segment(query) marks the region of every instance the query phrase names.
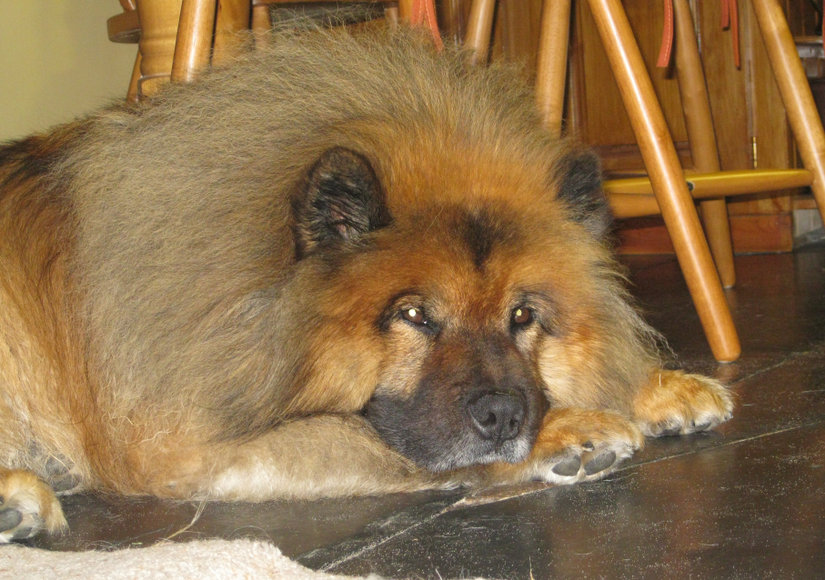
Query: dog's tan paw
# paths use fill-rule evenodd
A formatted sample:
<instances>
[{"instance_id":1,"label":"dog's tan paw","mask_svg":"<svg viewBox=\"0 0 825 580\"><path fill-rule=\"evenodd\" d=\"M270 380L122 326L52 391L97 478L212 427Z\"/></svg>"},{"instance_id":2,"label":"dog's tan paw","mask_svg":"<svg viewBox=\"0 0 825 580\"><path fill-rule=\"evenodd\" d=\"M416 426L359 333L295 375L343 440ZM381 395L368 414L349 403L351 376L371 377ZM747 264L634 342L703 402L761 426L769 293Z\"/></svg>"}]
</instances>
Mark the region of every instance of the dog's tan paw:
<instances>
[{"instance_id":1,"label":"dog's tan paw","mask_svg":"<svg viewBox=\"0 0 825 580\"><path fill-rule=\"evenodd\" d=\"M660 370L653 374L650 381L637 395L634 402L634 418L644 434L650 436L682 435L711 429L731 418L734 405L732 395L725 386L713 379L705 376L675 371Z\"/></svg>"},{"instance_id":2,"label":"dog's tan paw","mask_svg":"<svg viewBox=\"0 0 825 580\"><path fill-rule=\"evenodd\" d=\"M635 424L617 413L607 411L572 409L561 409L548 412L530 456L524 463L515 465L510 469L518 469L522 480L537 480L558 484L569 484L600 479L616 470L619 465L643 445L643 436Z\"/></svg>"},{"instance_id":3,"label":"dog's tan paw","mask_svg":"<svg viewBox=\"0 0 825 580\"><path fill-rule=\"evenodd\" d=\"M0 544L31 537L42 531L53 533L65 531L68 527L59 502L51 488L31 472L19 470L0 470Z\"/></svg>"}]
</instances>

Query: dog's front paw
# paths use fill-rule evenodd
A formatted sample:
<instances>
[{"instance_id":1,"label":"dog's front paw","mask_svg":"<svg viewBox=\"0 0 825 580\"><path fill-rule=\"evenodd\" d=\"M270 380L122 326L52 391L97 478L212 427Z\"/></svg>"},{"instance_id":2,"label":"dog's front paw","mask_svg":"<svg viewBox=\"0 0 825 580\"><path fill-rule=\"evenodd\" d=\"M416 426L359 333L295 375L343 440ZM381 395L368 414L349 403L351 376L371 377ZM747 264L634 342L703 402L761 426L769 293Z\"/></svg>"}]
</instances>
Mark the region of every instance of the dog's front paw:
<instances>
[{"instance_id":1,"label":"dog's front paw","mask_svg":"<svg viewBox=\"0 0 825 580\"><path fill-rule=\"evenodd\" d=\"M68 527L59 502L50 487L31 472L19 470L0 470L0 543L29 538L44 530L50 533L62 532Z\"/></svg>"},{"instance_id":2,"label":"dog's front paw","mask_svg":"<svg viewBox=\"0 0 825 580\"><path fill-rule=\"evenodd\" d=\"M572 409L561 409L548 412L530 456L523 466L523 478L558 484L569 484L600 479L616 470L622 462L632 456L643 444L643 436L635 424L617 413L607 411Z\"/></svg>"},{"instance_id":3,"label":"dog's front paw","mask_svg":"<svg viewBox=\"0 0 825 580\"><path fill-rule=\"evenodd\" d=\"M682 435L711 429L732 417L733 399L727 388L720 383L706 376L661 370L653 373L650 382L641 389L634 402L634 418L644 434L652 437L675 435Z\"/></svg>"},{"instance_id":4,"label":"dog's front paw","mask_svg":"<svg viewBox=\"0 0 825 580\"><path fill-rule=\"evenodd\" d=\"M614 441L595 444L586 441L582 446L569 449L562 454L551 458L536 465L536 478L549 483L568 484L599 479L614 471L622 462L633 454L636 448L627 441Z\"/></svg>"}]
</instances>

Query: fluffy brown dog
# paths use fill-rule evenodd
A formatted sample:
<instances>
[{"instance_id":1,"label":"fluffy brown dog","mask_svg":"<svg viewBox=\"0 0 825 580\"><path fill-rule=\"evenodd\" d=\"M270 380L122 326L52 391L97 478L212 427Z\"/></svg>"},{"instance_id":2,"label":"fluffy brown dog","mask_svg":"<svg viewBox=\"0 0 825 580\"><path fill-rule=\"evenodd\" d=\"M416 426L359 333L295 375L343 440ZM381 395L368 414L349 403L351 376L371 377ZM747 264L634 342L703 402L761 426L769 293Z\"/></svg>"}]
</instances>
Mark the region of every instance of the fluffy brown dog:
<instances>
[{"instance_id":1,"label":"fluffy brown dog","mask_svg":"<svg viewBox=\"0 0 825 580\"><path fill-rule=\"evenodd\" d=\"M603 237L609 220L595 161L544 134L529 93L515 74L501 68L467 68L456 50L438 54L413 34L315 33L282 34L267 52L256 52L192 85L172 87L147 106L118 108L0 149L0 509L0 538L4 541L66 526L54 492L91 489L179 498L255 500L368 494L531 480L569 483L602 477L642 444L643 436L707 430L729 417L732 405L727 391L711 379L658 369L653 334L629 305Z\"/></svg>"}]
</instances>

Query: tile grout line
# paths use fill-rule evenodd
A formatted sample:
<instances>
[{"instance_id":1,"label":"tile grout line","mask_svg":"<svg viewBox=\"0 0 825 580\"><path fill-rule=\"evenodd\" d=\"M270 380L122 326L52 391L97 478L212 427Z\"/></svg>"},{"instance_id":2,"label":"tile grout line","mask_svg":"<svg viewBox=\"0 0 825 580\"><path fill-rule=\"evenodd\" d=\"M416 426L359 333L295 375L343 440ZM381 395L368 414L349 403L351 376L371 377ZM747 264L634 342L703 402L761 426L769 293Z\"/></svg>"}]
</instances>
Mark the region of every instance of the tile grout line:
<instances>
[{"instance_id":1,"label":"tile grout line","mask_svg":"<svg viewBox=\"0 0 825 580\"><path fill-rule=\"evenodd\" d=\"M439 511L415 523L386 536L369 543L354 551L322 566L320 570L324 572L334 572L334 568L344 563L383 545L383 544L423 525L431 522L446 513L452 510L453 506L461 502L463 498L443 508Z\"/></svg>"},{"instance_id":2,"label":"tile grout line","mask_svg":"<svg viewBox=\"0 0 825 580\"><path fill-rule=\"evenodd\" d=\"M738 439L731 439L714 446L660 457L627 465L626 467L617 469L614 473L632 469L640 466L649 465L672 459L695 455L701 452L703 453L754 441L764 438L779 435L793 431L816 426L821 424L821 419L817 419L806 423L801 423L765 433L756 434Z\"/></svg>"},{"instance_id":3,"label":"tile grout line","mask_svg":"<svg viewBox=\"0 0 825 580\"><path fill-rule=\"evenodd\" d=\"M825 343L819 342L812 345L807 349L802 351L791 352L777 361L764 367L757 369L746 375L741 377L731 384L731 386L737 385L741 383L781 367L786 364L791 363L809 356L820 354L823 350Z\"/></svg>"}]
</instances>

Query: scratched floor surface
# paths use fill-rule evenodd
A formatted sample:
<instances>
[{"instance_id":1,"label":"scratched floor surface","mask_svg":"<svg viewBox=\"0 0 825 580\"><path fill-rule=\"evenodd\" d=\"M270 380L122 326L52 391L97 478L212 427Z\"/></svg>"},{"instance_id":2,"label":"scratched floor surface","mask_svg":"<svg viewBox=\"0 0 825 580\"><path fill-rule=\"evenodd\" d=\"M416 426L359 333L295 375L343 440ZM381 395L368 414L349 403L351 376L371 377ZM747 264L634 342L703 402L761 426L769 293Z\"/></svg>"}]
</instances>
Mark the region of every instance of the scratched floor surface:
<instances>
[{"instance_id":1,"label":"scratched floor surface","mask_svg":"<svg viewBox=\"0 0 825 580\"><path fill-rule=\"evenodd\" d=\"M36 545L58 550L146 545L168 537L181 541L210 537L267 539L309 567L350 574L376 573L388 577L420 578L681 577L729 578L780 577L821 577L825 568L825 245L792 254L737 257L738 285L728 295L742 339L743 357L735 364L717 365L710 355L674 260L669 257L628 258L634 290L650 321L665 334L683 367L721 377L731 385L738 398L735 418L712 434L654 440L620 471L604 481L570 487L526 486L473 495L462 493L430 493L307 503L207 504L196 519L197 504L75 496L63 500L73 532L57 540L40 539Z\"/></svg>"}]
</instances>

